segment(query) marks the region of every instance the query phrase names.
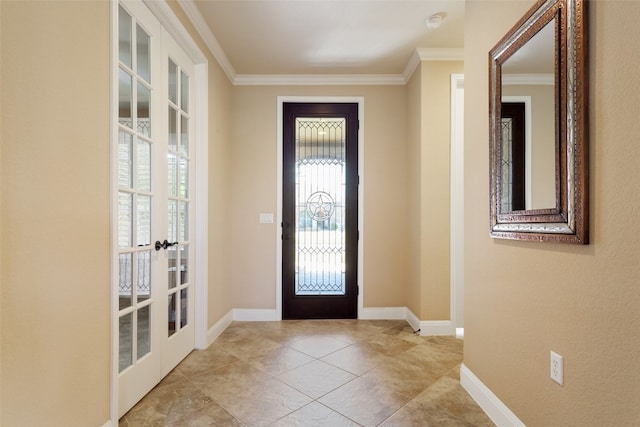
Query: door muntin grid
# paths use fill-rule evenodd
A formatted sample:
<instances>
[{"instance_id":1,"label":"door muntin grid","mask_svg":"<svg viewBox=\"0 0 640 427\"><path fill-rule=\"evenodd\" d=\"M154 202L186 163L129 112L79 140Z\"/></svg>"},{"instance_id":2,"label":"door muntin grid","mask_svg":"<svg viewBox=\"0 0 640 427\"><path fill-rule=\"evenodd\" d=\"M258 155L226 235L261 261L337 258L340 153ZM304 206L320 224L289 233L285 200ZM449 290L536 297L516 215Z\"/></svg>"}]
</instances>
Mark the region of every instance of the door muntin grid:
<instances>
[{"instance_id":1,"label":"door muntin grid","mask_svg":"<svg viewBox=\"0 0 640 427\"><path fill-rule=\"evenodd\" d=\"M295 289L295 295L345 295L346 290L345 271L346 248L345 229L346 175L345 141L346 133L346 120L342 118L297 117L295 123Z\"/></svg>"},{"instance_id":2,"label":"door muntin grid","mask_svg":"<svg viewBox=\"0 0 640 427\"><path fill-rule=\"evenodd\" d=\"M154 93L153 77L150 70L151 58L150 52L151 38L141 24L121 6L118 6L119 61L118 66L118 144L117 177L118 183L117 220L119 323L119 372L126 370L151 351L151 315L153 278L151 272L151 243L154 190L152 186L152 161L155 142L152 130L156 123L152 122L151 99Z\"/></svg>"}]
</instances>

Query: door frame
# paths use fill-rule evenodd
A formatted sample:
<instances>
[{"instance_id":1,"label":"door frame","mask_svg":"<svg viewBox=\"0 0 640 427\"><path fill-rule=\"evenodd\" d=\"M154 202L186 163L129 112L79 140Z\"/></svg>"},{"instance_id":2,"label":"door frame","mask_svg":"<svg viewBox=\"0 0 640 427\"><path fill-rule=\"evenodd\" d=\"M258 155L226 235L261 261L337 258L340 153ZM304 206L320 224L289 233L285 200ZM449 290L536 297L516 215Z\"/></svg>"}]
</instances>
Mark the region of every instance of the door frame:
<instances>
[{"instance_id":1,"label":"door frame","mask_svg":"<svg viewBox=\"0 0 640 427\"><path fill-rule=\"evenodd\" d=\"M282 230L280 225L283 219L282 213L283 193L283 104L288 102L309 103L358 103L358 119L360 124L358 132L358 169L359 175L358 198L358 228L359 232L358 249L357 284L359 290L357 306L358 318L361 318L363 311L364 291L363 251L364 239L364 187L365 183L364 164L364 97L357 97L337 96L333 97L319 96L277 96L277 191L275 239L276 243L276 316L275 320L282 321L282 243L281 236Z\"/></svg>"},{"instance_id":2,"label":"door frame","mask_svg":"<svg viewBox=\"0 0 640 427\"><path fill-rule=\"evenodd\" d=\"M451 74L451 93L450 98L451 102L450 157L450 297L450 318L457 335L464 335L464 204L464 74Z\"/></svg>"},{"instance_id":3,"label":"door frame","mask_svg":"<svg viewBox=\"0 0 640 427\"><path fill-rule=\"evenodd\" d=\"M208 279L208 146L208 60L168 4L164 1L142 0L164 29L182 48L194 65L195 72L193 79L195 97L193 118L195 122L194 143L195 168L194 211L195 228L194 245L195 263L194 274L195 310L194 319L195 349L203 349L207 347L208 317L207 287ZM111 308L110 312L111 334L110 411L111 425L118 425L118 391L119 361L118 349L119 341L118 328L114 326L118 318L119 306L114 284L118 280L117 247L117 223L114 218L117 208L117 160L117 144L112 143L117 137L118 103L118 75L116 68L118 61L118 0L109 0L110 12L110 100L109 111L110 117L109 140L110 166L110 201L111 269L110 286Z\"/></svg>"}]
</instances>

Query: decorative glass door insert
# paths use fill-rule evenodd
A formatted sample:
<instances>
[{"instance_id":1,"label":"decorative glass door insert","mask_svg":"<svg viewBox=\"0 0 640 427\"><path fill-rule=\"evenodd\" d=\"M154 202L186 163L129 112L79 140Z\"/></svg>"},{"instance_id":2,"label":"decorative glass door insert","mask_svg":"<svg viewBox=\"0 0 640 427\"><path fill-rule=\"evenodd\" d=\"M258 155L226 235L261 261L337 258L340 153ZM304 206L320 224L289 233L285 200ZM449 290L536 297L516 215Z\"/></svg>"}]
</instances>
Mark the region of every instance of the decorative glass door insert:
<instances>
[{"instance_id":1,"label":"decorative glass door insert","mask_svg":"<svg viewBox=\"0 0 640 427\"><path fill-rule=\"evenodd\" d=\"M345 295L345 230L344 226L345 212L345 130L346 120L342 118L323 118L301 117L296 119L296 232L295 295Z\"/></svg>"}]
</instances>

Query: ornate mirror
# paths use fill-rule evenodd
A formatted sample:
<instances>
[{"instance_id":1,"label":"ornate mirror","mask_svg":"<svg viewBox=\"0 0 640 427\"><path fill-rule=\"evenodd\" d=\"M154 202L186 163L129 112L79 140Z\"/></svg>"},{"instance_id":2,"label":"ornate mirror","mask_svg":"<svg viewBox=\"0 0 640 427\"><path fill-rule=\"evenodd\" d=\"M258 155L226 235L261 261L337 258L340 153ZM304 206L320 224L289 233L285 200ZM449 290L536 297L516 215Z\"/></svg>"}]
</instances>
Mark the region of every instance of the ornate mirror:
<instances>
[{"instance_id":1,"label":"ornate mirror","mask_svg":"<svg viewBox=\"0 0 640 427\"><path fill-rule=\"evenodd\" d=\"M587 117L586 6L584 0L539 0L489 53L490 94L490 213L492 237L525 240L539 240L583 244L588 243L588 196L587 179L588 171Z\"/></svg>"}]
</instances>

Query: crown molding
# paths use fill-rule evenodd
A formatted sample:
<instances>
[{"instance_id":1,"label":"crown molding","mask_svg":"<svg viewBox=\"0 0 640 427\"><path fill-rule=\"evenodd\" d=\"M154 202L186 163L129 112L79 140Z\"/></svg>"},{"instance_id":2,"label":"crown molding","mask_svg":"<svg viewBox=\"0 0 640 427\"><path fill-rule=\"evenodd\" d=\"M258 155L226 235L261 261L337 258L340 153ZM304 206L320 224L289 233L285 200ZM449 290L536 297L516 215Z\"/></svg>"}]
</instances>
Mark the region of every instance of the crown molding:
<instances>
[{"instance_id":1,"label":"crown molding","mask_svg":"<svg viewBox=\"0 0 640 427\"><path fill-rule=\"evenodd\" d=\"M419 64L423 61L464 61L464 48L417 48L409 60L403 73L405 83L408 83Z\"/></svg>"},{"instance_id":2,"label":"crown molding","mask_svg":"<svg viewBox=\"0 0 640 427\"><path fill-rule=\"evenodd\" d=\"M199 10L195 4L194 0L177 0L177 2L183 10L201 37L213 56L221 67L231 82L233 83L237 75L237 74L234 68L223 49L211 31Z\"/></svg>"},{"instance_id":3,"label":"crown molding","mask_svg":"<svg viewBox=\"0 0 640 427\"><path fill-rule=\"evenodd\" d=\"M421 61L461 61L464 57L464 50L460 48L417 48L404 70L403 74L270 74L238 74L231 63L223 49L213 34L196 5L194 0L176 0L179 4L233 85L382 85L405 85L409 80Z\"/></svg>"},{"instance_id":4,"label":"crown molding","mask_svg":"<svg viewBox=\"0 0 640 427\"><path fill-rule=\"evenodd\" d=\"M555 76L552 72L551 74L502 74L502 85L548 85L550 86L555 85Z\"/></svg>"},{"instance_id":5,"label":"crown molding","mask_svg":"<svg viewBox=\"0 0 640 427\"><path fill-rule=\"evenodd\" d=\"M337 85L402 85L406 84L404 77L399 75L341 74L293 74L289 75L285 74L259 75L240 74L236 76L232 83L236 85L307 85L311 86L316 85L326 86Z\"/></svg>"}]
</instances>

